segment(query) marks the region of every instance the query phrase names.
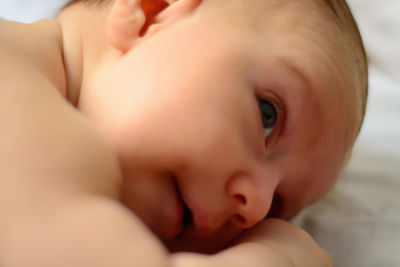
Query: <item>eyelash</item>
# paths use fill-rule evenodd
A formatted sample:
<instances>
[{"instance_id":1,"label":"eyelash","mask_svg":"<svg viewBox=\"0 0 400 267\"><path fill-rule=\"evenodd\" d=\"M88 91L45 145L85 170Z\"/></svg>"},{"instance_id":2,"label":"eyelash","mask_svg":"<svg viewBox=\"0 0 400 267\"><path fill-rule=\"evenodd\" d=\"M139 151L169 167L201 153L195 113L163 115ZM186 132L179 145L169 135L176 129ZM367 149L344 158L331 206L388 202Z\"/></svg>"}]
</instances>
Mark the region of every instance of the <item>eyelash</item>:
<instances>
[{"instance_id":1,"label":"eyelash","mask_svg":"<svg viewBox=\"0 0 400 267\"><path fill-rule=\"evenodd\" d=\"M284 112L285 110L281 100L276 96L274 94L268 93L268 95L265 94L261 96L257 96L257 105L259 100L263 100L269 102L275 108L276 112L276 121L274 126L273 127L271 132L267 138L264 137L264 141L265 147L266 147L278 137L283 128L284 121L283 119L285 114ZM263 131L264 131L264 127L262 121L262 115L260 111L260 118L261 124ZM264 132L263 133L264 136Z\"/></svg>"},{"instance_id":2,"label":"eyelash","mask_svg":"<svg viewBox=\"0 0 400 267\"><path fill-rule=\"evenodd\" d=\"M259 99L258 101L259 107L261 114L262 123L264 128L264 130L270 130L275 127L277 120L277 115L278 117L277 111L274 105L269 101L263 100L264 99Z\"/></svg>"}]
</instances>

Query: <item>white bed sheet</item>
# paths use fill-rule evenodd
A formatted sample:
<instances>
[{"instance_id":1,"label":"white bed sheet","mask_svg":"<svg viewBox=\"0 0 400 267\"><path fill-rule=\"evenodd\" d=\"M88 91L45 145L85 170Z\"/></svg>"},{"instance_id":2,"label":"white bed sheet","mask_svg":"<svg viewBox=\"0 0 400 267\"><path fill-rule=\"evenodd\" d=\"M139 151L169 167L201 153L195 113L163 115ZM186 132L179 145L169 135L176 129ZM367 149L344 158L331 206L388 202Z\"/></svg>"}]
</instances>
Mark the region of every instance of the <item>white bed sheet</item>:
<instances>
[{"instance_id":1,"label":"white bed sheet","mask_svg":"<svg viewBox=\"0 0 400 267\"><path fill-rule=\"evenodd\" d=\"M336 266L343 267L396 267L400 266L400 0L349 0L362 31L370 60L370 97L365 124L355 148L352 160L334 190L321 201L308 208L296 217L293 221L310 232L317 241L333 255ZM58 9L67 1L45 0L0 0L0 17L25 22L32 22L40 18L54 16Z\"/></svg>"}]
</instances>

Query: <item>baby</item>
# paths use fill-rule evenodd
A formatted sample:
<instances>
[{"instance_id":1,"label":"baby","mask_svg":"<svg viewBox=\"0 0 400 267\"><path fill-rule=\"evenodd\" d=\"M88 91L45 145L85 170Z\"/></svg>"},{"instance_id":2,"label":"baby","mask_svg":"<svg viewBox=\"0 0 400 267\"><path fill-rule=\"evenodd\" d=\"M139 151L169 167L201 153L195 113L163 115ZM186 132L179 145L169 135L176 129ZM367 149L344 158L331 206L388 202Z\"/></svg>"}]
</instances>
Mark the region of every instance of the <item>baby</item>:
<instances>
[{"instance_id":1,"label":"baby","mask_svg":"<svg viewBox=\"0 0 400 267\"><path fill-rule=\"evenodd\" d=\"M41 266L209 266L324 266L330 264L329 256L300 229L281 220L263 219L268 215L285 219L322 197L332 186L349 158L363 120L367 93L367 64L362 41L350 11L342 0L148 0L75 0L68 4L56 20L45 20L29 25L0 20L0 122L3 128L0 143L0 205L2 213L0 228L0 266L36 265ZM141 220L171 249L210 252L230 247L212 257L198 254L168 254L162 244L142 225Z\"/></svg>"}]
</instances>

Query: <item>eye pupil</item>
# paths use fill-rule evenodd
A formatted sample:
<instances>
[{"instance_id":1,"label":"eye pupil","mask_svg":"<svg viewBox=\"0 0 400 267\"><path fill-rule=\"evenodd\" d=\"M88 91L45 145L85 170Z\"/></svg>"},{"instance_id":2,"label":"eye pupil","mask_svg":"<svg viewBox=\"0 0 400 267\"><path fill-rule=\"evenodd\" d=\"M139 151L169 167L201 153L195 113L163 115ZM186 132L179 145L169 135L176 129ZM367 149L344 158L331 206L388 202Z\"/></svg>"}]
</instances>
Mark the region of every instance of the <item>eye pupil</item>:
<instances>
[{"instance_id":1,"label":"eye pupil","mask_svg":"<svg viewBox=\"0 0 400 267\"><path fill-rule=\"evenodd\" d=\"M261 110L262 121L264 129L270 129L275 125L277 118L277 113L275 108L270 102L260 99L259 102L260 112Z\"/></svg>"}]
</instances>

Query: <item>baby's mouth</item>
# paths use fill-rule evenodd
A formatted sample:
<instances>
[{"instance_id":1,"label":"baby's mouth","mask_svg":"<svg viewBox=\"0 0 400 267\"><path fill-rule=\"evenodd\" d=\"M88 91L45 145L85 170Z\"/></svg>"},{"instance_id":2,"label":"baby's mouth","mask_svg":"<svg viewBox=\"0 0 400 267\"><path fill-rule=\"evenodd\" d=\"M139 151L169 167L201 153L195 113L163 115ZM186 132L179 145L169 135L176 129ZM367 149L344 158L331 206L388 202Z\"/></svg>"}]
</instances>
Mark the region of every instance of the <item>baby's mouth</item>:
<instances>
[{"instance_id":1,"label":"baby's mouth","mask_svg":"<svg viewBox=\"0 0 400 267\"><path fill-rule=\"evenodd\" d=\"M193 216L192 212L184 201L182 200L183 207L183 211L182 224L183 228L188 227L193 225Z\"/></svg>"},{"instance_id":2,"label":"baby's mouth","mask_svg":"<svg viewBox=\"0 0 400 267\"><path fill-rule=\"evenodd\" d=\"M177 222L177 224L179 220L180 228L178 233L177 231L173 238L173 239L177 238L188 228L192 228L194 225L193 213L189 206L185 201L182 195L182 193L181 189L178 184L177 181L176 177L172 175L175 185L175 189L178 201L180 206L181 206L181 210L180 215Z\"/></svg>"},{"instance_id":3,"label":"baby's mouth","mask_svg":"<svg viewBox=\"0 0 400 267\"><path fill-rule=\"evenodd\" d=\"M217 229L212 229L209 225L209 214L194 200L179 186L176 179L175 180L176 187L176 193L180 203L182 211L180 220L181 224L181 229L179 233L174 238L179 238L183 236L190 236L195 239L202 239L213 234Z\"/></svg>"},{"instance_id":4,"label":"baby's mouth","mask_svg":"<svg viewBox=\"0 0 400 267\"><path fill-rule=\"evenodd\" d=\"M208 214L200 207L198 203L197 203L182 191L178 191L180 194L181 201L183 209L181 233L177 237L179 238L181 235L188 236L195 239L203 239L213 234L216 230L209 227L208 222Z\"/></svg>"}]
</instances>

